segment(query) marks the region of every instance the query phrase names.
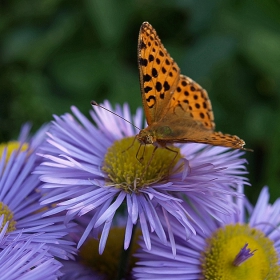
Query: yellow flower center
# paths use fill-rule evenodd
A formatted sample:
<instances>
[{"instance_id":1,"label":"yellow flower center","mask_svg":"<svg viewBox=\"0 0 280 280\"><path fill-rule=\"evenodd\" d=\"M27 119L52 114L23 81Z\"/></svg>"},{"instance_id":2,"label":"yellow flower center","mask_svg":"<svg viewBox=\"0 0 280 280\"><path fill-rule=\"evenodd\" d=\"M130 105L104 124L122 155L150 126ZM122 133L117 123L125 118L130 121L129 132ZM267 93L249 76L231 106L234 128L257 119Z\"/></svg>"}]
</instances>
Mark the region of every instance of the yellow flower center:
<instances>
[{"instance_id":1,"label":"yellow flower center","mask_svg":"<svg viewBox=\"0 0 280 280\"><path fill-rule=\"evenodd\" d=\"M263 232L255 228L252 228L248 225L236 224L234 225L228 225L217 230L207 241L207 246L205 250L202 254L202 268L204 279L227 280L231 280L252 279L256 280L271 279L275 280L280 279L280 269L278 263L278 257L272 241L265 236ZM233 263L237 255L247 242L249 247L252 251L256 250L253 256L249 258L238 266L235 266Z\"/></svg>"},{"instance_id":2,"label":"yellow flower center","mask_svg":"<svg viewBox=\"0 0 280 280\"><path fill-rule=\"evenodd\" d=\"M104 164L102 170L107 173L110 183L114 182L115 187L124 189L127 192L137 192L137 189L142 188L150 184L161 180L167 177L181 157L178 147L171 147L172 151L162 148L158 148L155 152L155 147L151 145L141 146L139 150L139 143L135 142L131 147L135 137L129 137L115 142L111 147L109 147L105 156Z\"/></svg>"},{"instance_id":3,"label":"yellow flower center","mask_svg":"<svg viewBox=\"0 0 280 280\"><path fill-rule=\"evenodd\" d=\"M7 233L14 231L16 228L16 221L14 221L13 217L13 213L4 203L0 202L0 216L3 215L4 215L4 219L2 225L0 228L2 230L6 223L6 222L10 221L9 222L8 228L6 232Z\"/></svg>"},{"instance_id":4,"label":"yellow flower center","mask_svg":"<svg viewBox=\"0 0 280 280\"><path fill-rule=\"evenodd\" d=\"M5 149L7 150L5 161L7 163L12 153L13 152L17 150L20 151L24 151L28 149L28 144L26 143L22 144L19 142L15 141L11 141L9 142L0 144L0 157L2 157ZM13 213L9 208L9 207L2 202L0 202L0 216L4 214L4 218L1 228L0 226L1 231L8 220L9 222L8 228L6 233L14 231L16 228L16 221L14 221L13 217Z\"/></svg>"},{"instance_id":5,"label":"yellow flower center","mask_svg":"<svg viewBox=\"0 0 280 280\"><path fill-rule=\"evenodd\" d=\"M115 227L111 229L107 240L105 249L102 255L99 255L98 250L99 243L97 239L89 238L82 246L79 255L81 259L81 263L88 267L92 268L96 272L107 276L106 280L107 279L115 279L118 272L121 257L123 249L123 243L125 231L125 228L119 227ZM134 237L132 241L132 248L130 252L129 262L129 266L128 273L135 264L136 258L132 256L135 253L139 246L136 241L140 235L140 230L137 230Z\"/></svg>"},{"instance_id":6,"label":"yellow flower center","mask_svg":"<svg viewBox=\"0 0 280 280\"><path fill-rule=\"evenodd\" d=\"M26 143L22 144L19 142L15 141L11 141L7 143L4 143L0 144L0 157L2 157L5 147L7 150L6 159L6 163L7 163L13 151L17 150L20 151L26 151L28 148L28 144Z\"/></svg>"}]
</instances>

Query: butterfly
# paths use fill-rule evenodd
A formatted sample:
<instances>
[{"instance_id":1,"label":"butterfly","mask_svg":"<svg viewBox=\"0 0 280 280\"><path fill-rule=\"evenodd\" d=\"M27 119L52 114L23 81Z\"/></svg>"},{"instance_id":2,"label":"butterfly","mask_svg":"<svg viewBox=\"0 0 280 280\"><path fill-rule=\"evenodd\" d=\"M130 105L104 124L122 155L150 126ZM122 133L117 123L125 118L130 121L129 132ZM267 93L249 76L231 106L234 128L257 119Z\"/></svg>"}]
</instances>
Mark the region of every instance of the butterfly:
<instances>
[{"instance_id":1,"label":"butterfly","mask_svg":"<svg viewBox=\"0 0 280 280\"><path fill-rule=\"evenodd\" d=\"M148 22L144 22L140 29L138 43L138 61L141 93L144 110L148 126L144 129L140 130L136 137L142 145L152 144L156 147L163 147L167 148L167 144L192 142L193 143L201 143L219 146L229 147L235 149L249 150L244 148L245 142L237 136L215 132L215 128L214 117L210 100L206 91L197 83L185 75L180 74L180 69L164 47L154 28Z\"/></svg>"}]
</instances>

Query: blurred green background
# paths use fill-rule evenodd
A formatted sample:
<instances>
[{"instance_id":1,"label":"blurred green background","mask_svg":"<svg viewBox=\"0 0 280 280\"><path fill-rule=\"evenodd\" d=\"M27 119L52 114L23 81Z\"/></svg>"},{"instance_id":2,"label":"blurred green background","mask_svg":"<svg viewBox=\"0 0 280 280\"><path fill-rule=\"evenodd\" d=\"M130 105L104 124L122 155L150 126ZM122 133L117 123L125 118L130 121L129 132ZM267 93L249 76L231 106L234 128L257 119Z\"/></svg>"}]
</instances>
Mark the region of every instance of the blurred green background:
<instances>
[{"instance_id":1,"label":"blurred green background","mask_svg":"<svg viewBox=\"0 0 280 280\"><path fill-rule=\"evenodd\" d=\"M90 100L102 101L107 98L114 104L128 102L134 111L141 103L137 62L137 39L140 26L143 21L149 21L157 31L163 43L180 67L182 72L201 84L208 91L214 110L217 129L226 133L236 134L246 141L246 147L254 149L253 153L247 153L249 177L253 187L247 187L250 198L254 203L263 185L269 185L273 200L280 195L280 41L280 1L274 0L238 0L194 0L158 1L140 0L136 1L126 0L85 0L81 1L67 0L2 0L0 10L1 58L0 86L1 90L0 115L1 120L0 135L1 141L6 141L17 136L22 122L33 121L34 131L44 123L52 120L52 114L59 115L70 111L70 106L75 105L87 115L90 108Z\"/></svg>"}]
</instances>

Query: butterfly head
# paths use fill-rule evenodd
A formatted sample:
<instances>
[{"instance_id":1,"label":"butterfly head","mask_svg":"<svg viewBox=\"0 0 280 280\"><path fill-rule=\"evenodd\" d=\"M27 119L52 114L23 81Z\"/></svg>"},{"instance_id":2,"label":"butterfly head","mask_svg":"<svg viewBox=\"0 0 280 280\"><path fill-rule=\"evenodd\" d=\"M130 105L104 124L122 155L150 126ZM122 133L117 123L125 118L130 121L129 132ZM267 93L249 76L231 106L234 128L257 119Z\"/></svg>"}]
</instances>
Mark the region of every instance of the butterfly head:
<instances>
[{"instance_id":1,"label":"butterfly head","mask_svg":"<svg viewBox=\"0 0 280 280\"><path fill-rule=\"evenodd\" d=\"M154 144L156 141L155 135L154 137L151 133L151 132L144 129L143 129L139 132L140 133L136 135L137 140L143 145L150 144Z\"/></svg>"}]
</instances>

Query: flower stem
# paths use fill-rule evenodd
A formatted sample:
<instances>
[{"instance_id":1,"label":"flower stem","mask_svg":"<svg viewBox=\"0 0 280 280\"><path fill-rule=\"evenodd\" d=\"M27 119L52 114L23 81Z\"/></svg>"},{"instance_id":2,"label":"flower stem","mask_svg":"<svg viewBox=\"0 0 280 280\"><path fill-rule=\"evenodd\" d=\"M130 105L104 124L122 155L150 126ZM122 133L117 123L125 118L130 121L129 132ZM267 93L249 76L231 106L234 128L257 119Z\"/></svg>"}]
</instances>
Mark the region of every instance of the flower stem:
<instances>
[{"instance_id":1,"label":"flower stem","mask_svg":"<svg viewBox=\"0 0 280 280\"><path fill-rule=\"evenodd\" d=\"M123 248L121 255L118 272L115 279L118 280L126 279L126 278L128 271L131 258L131 254L134 240L135 236L135 232L136 230L137 224L133 226L131 237L131 241L129 246L126 251Z\"/></svg>"}]
</instances>

